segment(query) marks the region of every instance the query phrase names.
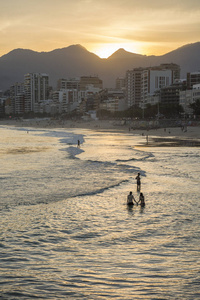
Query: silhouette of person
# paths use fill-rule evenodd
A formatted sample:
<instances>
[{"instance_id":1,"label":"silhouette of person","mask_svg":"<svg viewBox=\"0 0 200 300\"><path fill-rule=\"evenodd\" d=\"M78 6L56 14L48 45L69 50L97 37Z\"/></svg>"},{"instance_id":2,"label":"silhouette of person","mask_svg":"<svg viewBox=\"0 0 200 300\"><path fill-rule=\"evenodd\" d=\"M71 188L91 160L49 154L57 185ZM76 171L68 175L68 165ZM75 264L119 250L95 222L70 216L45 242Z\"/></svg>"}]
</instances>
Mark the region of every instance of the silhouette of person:
<instances>
[{"instance_id":1,"label":"silhouette of person","mask_svg":"<svg viewBox=\"0 0 200 300\"><path fill-rule=\"evenodd\" d=\"M140 193L138 204L142 205L140 206L143 207L145 206L144 196L143 193Z\"/></svg>"},{"instance_id":2,"label":"silhouette of person","mask_svg":"<svg viewBox=\"0 0 200 300\"><path fill-rule=\"evenodd\" d=\"M136 202L134 197L132 193L132 191L130 191L129 195L127 197L127 204L130 205L134 205L133 199L135 202Z\"/></svg>"},{"instance_id":3,"label":"silhouette of person","mask_svg":"<svg viewBox=\"0 0 200 300\"><path fill-rule=\"evenodd\" d=\"M137 180L137 191L140 191L141 185L141 181L140 174L139 172L135 179Z\"/></svg>"}]
</instances>

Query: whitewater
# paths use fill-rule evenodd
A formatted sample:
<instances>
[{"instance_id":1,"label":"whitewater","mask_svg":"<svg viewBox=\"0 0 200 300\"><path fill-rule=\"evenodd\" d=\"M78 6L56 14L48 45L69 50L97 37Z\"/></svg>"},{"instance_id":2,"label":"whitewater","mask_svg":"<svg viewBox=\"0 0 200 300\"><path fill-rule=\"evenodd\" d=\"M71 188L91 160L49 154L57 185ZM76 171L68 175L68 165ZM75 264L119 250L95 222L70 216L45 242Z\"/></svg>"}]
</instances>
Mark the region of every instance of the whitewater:
<instances>
[{"instance_id":1,"label":"whitewater","mask_svg":"<svg viewBox=\"0 0 200 300\"><path fill-rule=\"evenodd\" d=\"M200 147L145 147L145 137L131 133L82 129L51 129L1 126L0 169L0 230L1 234L0 247L0 299L158 299L200 299L200 249L199 245L200 171L199 167L200 155ZM126 204L127 195L131 190L138 201L139 195L136 189L136 176L139 171L141 175L141 190L145 197L146 207L135 206L129 209ZM82 145L77 147L78 139Z\"/></svg>"}]
</instances>

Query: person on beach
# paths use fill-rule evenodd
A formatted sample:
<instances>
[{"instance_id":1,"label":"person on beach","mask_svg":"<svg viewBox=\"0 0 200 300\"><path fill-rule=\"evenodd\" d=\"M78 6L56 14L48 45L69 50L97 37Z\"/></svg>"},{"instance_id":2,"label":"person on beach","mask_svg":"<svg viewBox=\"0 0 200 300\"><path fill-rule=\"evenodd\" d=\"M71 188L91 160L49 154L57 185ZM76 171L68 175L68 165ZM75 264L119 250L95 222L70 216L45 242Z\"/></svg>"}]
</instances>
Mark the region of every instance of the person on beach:
<instances>
[{"instance_id":1,"label":"person on beach","mask_svg":"<svg viewBox=\"0 0 200 300\"><path fill-rule=\"evenodd\" d=\"M78 140L77 147L80 148L80 140Z\"/></svg>"},{"instance_id":2,"label":"person on beach","mask_svg":"<svg viewBox=\"0 0 200 300\"><path fill-rule=\"evenodd\" d=\"M143 193L140 193L139 200L137 204L140 204L142 208L143 207L145 206L144 196Z\"/></svg>"},{"instance_id":3,"label":"person on beach","mask_svg":"<svg viewBox=\"0 0 200 300\"><path fill-rule=\"evenodd\" d=\"M137 191L140 191L141 185L141 181L140 174L139 172L135 179L137 180Z\"/></svg>"},{"instance_id":4,"label":"person on beach","mask_svg":"<svg viewBox=\"0 0 200 300\"><path fill-rule=\"evenodd\" d=\"M127 205L134 205L134 204L133 200L134 201L137 203L132 193L132 191L130 191L129 195L127 197Z\"/></svg>"}]
</instances>

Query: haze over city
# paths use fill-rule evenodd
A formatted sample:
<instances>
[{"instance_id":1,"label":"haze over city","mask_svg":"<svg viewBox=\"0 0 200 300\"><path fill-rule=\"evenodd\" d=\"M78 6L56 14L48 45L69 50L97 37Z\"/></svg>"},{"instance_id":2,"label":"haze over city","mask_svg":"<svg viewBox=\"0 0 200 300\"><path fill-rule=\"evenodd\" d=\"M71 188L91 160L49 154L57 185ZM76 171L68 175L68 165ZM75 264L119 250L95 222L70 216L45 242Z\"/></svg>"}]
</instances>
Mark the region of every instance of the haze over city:
<instances>
[{"instance_id":1,"label":"haze over city","mask_svg":"<svg viewBox=\"0 0 200 300\"><path fill-rule=\"evenodd\" d=\"M96 54L102 58L106 58L120 48L136 53L150 55L161 55L189 43L193 43L199 41L200 31L200 0L162 1L155 0L151 1L146 0L142 1L132 0L123 1L115 0L106 1L88 0L78 0L74 1L64 0L55 1L49 0L38 1L13 0L1 1L0 8L0 56L5 54L14 49L19 48L30 49L36 51L50 51L54 49L66 47L72 44L81 44L88 50Z\"/></svg>"}]
</instances>

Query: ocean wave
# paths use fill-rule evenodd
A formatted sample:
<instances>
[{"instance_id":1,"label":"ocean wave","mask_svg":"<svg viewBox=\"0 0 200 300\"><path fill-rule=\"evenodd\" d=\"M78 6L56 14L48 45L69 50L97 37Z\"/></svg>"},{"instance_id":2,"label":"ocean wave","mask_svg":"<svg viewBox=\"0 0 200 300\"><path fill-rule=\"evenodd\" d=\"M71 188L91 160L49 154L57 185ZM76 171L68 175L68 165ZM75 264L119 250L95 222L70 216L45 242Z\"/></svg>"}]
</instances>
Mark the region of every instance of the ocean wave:
<instances>
[{"instance_id":1,"label":"ocean wave","mask_svg":"<svg viewBox=\"0 0 200 300\"><path fill-rule=\"evenodd\" d=\"M141 170L140 168L126 164L120 164L116 163L117 161L116 159L116 162L101 161L93 160L88 160L89 163L94 164L104 165L106 167L113 166L115 168L120 169L121 172L123 168L123 173L133 173L138 174L136 173L140 172L142 176L146 176L145 174L146 172ZM118 161L122 162L124 161L120 160ZM127 161L128 163L128 160Z\"/></svg>"},{"instance_id":2,"label":"ocean wave","mask_svg":"<svg viewBox=\"0 0 200 300\"><path fill-rule=\"evenodd\" d=\"M89 160L87 161L93 164L104 164L106 166L114 166L118 165L114 162L104 161L93 160Z\"/></svg>"},{"instance_id":3,"label":"ocean wave","mask_svg":"<svg viewBox=\"0 0 200 300\"><path fill-rule=\"evenodd\" d=\"M126 183L130 180L123 180L115 184L101 188L93 191L77 194L78 195L71 196L68 198L72 198L81 197L88 196L100 194L107 190L112 189L119 186L124 183Z\"/></svg>"},{"instance_id":4,"label":"ocean wave","mask_svg":"<svg viewBox=\"0 0 200 300\"><path fill-rule=\"evenodd\" d=\"M140 152L141 151L135 153L135 155L139 157L137 157L126 159L117 159L116 162L127 162L131 161L129 162L134 161L145 161L151 159L151 162L154 158L155 160L155 155L152 153L148 153Z\"/></svg>"},{"instance_id":5,"label":"ocean wave","mask_svg":"<svg viewBox=\"0 0 200 300\"><path fill-rule=\"evenodd\" d=\"M132 161L136 161L139 159L132 158L130 159L117 159L116 162L127 162Z\"/></svg>"}]
</instances>

